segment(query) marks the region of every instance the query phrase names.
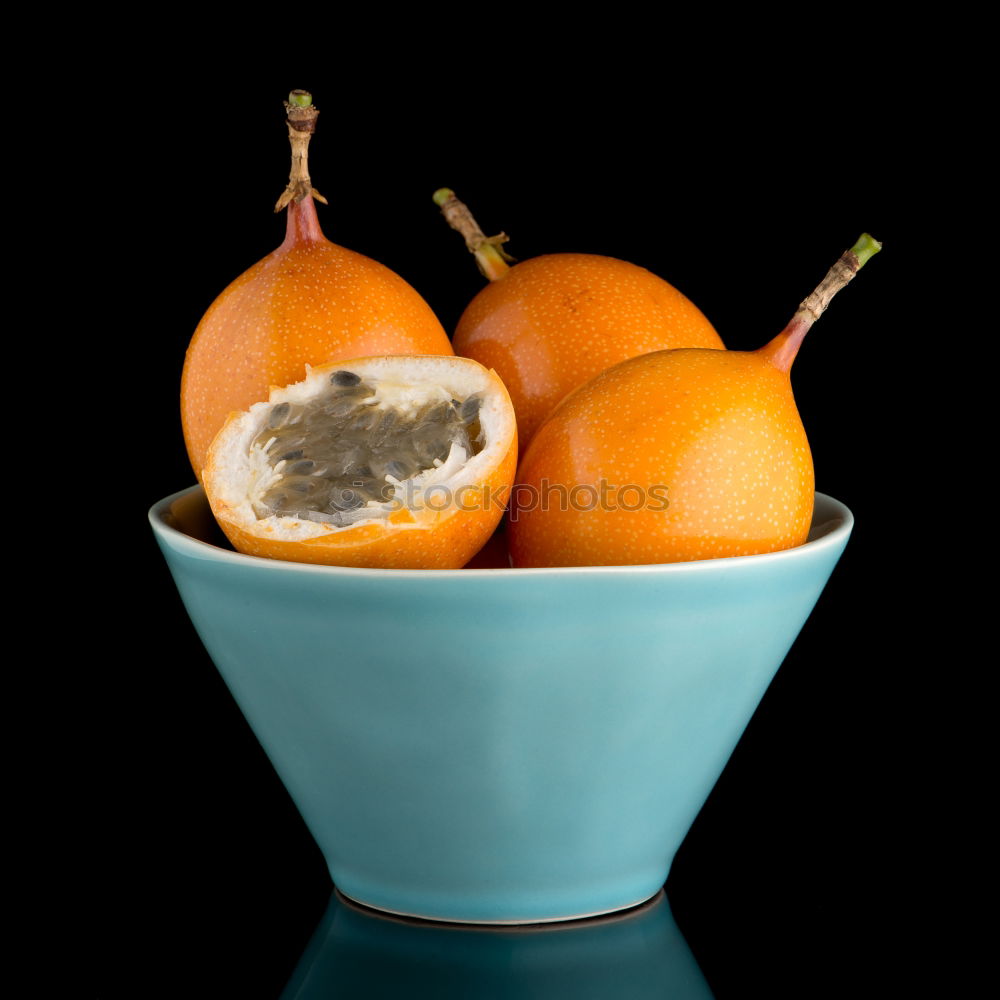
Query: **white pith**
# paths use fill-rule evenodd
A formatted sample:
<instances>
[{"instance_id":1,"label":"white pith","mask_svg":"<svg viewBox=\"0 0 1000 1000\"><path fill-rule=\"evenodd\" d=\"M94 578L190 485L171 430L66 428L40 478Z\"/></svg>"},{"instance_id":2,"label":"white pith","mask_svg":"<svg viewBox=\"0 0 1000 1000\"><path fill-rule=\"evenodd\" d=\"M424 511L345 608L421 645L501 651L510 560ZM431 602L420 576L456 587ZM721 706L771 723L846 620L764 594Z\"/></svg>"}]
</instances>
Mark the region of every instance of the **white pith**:
<instances>
[{"instance_id":1,"label":"white pith","mask_svg":"<svg viewBox=\"0 0 1000 1000\"><path fill-rule=\"evenodd\" d=\"M280 539L299 541L346 532L363 524L386 523L386 518L403 507L411 516L393 520L394 529L424 529L459 510L454 504L441 511L429 508L425 502L432 486L431 505L439 507L446 489L453 497L463 487L481 484L509 450L515 420L509 398L494 375L469 358L423 356L367 358L307 369L307 378L299 383L272 391L269 399L230 419L213 443L204 482L217 513L237 525ZM395 488L392 500L384 502L373 501L351 513L353 523L340 526L288 516L258 518L253 505L274 482L276 473L263 447L255 442L276 403L306 403L328 388L330 374L340 369L357 373L377 391L366 404L413 411L431 400L464 399L476 393L483 393L478 419L485 439L480 451L469 459L462 448L453 444L447 460L403 482L386 477Z\"/></svg>"}]
</instances>

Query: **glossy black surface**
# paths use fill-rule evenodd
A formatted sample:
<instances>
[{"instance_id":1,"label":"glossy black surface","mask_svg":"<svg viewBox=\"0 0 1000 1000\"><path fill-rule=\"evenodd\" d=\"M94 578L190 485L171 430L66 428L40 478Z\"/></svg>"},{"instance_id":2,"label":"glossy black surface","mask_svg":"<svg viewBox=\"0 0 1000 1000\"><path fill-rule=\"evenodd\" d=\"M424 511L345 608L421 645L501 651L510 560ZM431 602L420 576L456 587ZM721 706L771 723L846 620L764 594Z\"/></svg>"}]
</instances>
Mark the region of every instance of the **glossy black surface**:
<instances>
[{"instance_id":1,"label":"glossy black surface","mask_svg":"<svg viewBox=\"0 0 1000 1000\"><path fill-rule=\"evenodd\" d=\"M277 1000L298 968L330 900L332 886L312 840L189 625L144 519L148 505L193 481L181 440L176 398L185 347L201 315L225 284L280 243L284 224L270 212L288 171L280 100L290 87L310 86L322 113L312 153L313 181L332 203L319 214L328 238L384 261L422 291L449 331L483 279L429 199L435 187L452 185L489 233L504 229L516 257L573 249L628 258L673 281L710 316L729 348L753 349L775 334L841 251L868 229L886 245L807 338L792 379L817 462L817 487L850 505L858 523L848 550L675 861L666 890L679 932L715 998L893 995L922 952L913 927L917 892L946 878L930 826L943 798L932 710L944 696L927 674L940 622L926 605L927 565L913 560L913 528L931 503L920 410L909 398L926 370L900 343L934 344L935 335L912 300L927 273L917 245L934 210L905 191L912 181L931 199L942 177L930 168L942 127L913 68L883 75L863 96L843 89L844 54L789 71L786 59L753 59L723 93L704 89L717 67L708 53L694 75L644 56L604 70L592 43L581 54L485 51L506 73L472 74L446 52L352 65L350 36L314 59L217 77L208 48L162 65L128 54L106 83L123 71L142 106L128 155L130 194L111 198L86 225L100 244L92 253L106 351L94 368L101 386L110 368L128 379L126 416L113 432L130 468L125 499L117 486L118 526L96 559L113 570L113 590L82 581L78 599L90 608L88 649L101 660L80 682L93 706L71 747L88 747L88 764L75 770L89 833L81 893L100 904L83 922L92 961L83 995L103 998L179 996ZM60 154L76 189L122 174L100 164L108 111L104 80L63 136ZM330 996L369 996L357 980L384 963L377 934L354 957L323 959ZM434 982L414 970L411 997ZM372 76L391 85L385 98L369 89ZM79 633L65 662L80 664ZM445 934L433 953L448 965ZM205 92L225 95L206 112ZM664 935L664 957L680 938ZM66 858L65 842L48 857Z\"/></svg>"},{"instance_id":2,"label":"glossy black surface","mask_svg":"<svg viewBox=\"0 0 1000 1000\"><path fill-rule=\"evenodd\" d=\"M664 894L625 914L591 920L522 928L477 928L392 919L353 906L335 894L320 925L282 995L282 1000L315 1000L340 995L363 995L379 998L406 996L416 998L540 998L584 1000L614 996L629 1000L668 996L683 1000L710 1000L710 991L672 917Z\"/></svg>"}]
</instances>

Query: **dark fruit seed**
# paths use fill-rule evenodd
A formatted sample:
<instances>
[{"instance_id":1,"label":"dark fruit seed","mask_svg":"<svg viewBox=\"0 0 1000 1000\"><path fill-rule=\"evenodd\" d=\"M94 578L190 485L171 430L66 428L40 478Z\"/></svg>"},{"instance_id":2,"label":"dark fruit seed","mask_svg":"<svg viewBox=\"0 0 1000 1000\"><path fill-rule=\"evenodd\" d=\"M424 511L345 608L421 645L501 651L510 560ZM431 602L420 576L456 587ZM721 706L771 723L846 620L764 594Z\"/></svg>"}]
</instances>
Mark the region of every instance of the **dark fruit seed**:
<instances>
[{"instance_id":1,"label":"dark fruit seed","mask_svg":"<svg viewBox=\"0 0 1000 1000\"><path fill-rule=\"evenodd\" d=\"M306 460L304 461L298 462L287 471L287 475L301 475L308 474L313 471L316 463L311 460Z\"/></svg>"},{"instance_id":2,"label":"dark fruit seed","mask_svg":"<svg viewBox=\"0 0 1000 1000\"><path fill-rule=\"evenodd\" d=\"M358 385L339 388L336 394L337 398L348 398L359 399L369 397L375 395L375 390L369 386L362 383Z\"/></svg>"},{"instance_id":3,"label":"dark fruit seed","mask_svg":"<svg viewBox=\"0 0 1000 1000\"><path fill-rule=\"evenodd\" d=\"M304 449L296 449L281 456L281 460L290 461L300 458L304 455Z\"/></svg>"},{"instance_id":4,"label":"dark fruit seed","mask_svg":"<svg viewBox=\"0 0 1000 1000\"><path fill-rule=\"evenodd\" d=\"M379 418L379 414L373 406L356 416L348 429L354 432L364 432L370 430L375 424Z\"/></svg>"},{"instance_id":5,"label":"dark fruit seed","mask_svg":"<svg viewBox=\"0 0 1000 1000\"><path fill-rule=\"evenodd\" d=\"M330 377L331 384L344 387L358 385L361 381L361 377L355 373L344 370L341 370L333 373Z\"/></svg>"},{"instance_id":6,"label":"dark fruit seed","mask_svg":"<svg viewBox=\"0 0 1000 1000\"><path fill-rule=\"evenodd\" d=\"M290 405L287 401L274 407L271 411L267 425L269 429L275 429L279 427L287 417L290 410Z\"/></svg>"},{"instance_id":7,"label":"dark fruit seed","mask_svg":"<svg viewBox=\"0 0 1000 1000\"><path fill-rule=\"evenodd\" d=\"M351 412L357 405L356 400L352 397L338 397L324 407L324 411L328 416L336 418L344 416Z\"/></svg>"},{"instance_id":8,"label":"dark fruit seed","mask_svg":"<svg viewBox=\"0 0 1000 1000\"><path fill-rule=\"evenodd\" d=\"M471 422L478 414L481 403L479 396L472 396L464 401L459 412L462 419L465 423Z\"/></svg>"}]
</instances>

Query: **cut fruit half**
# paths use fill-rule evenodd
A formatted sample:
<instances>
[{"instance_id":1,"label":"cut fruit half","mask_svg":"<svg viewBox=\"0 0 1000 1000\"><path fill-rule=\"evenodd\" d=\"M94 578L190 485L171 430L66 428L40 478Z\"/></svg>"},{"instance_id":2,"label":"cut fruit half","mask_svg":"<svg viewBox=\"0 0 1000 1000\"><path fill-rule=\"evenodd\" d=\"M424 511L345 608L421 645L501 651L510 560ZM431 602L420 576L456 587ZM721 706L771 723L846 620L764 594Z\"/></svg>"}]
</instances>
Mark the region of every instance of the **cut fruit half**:
<instances>
[{"instance_id":1,"label":"cut fruit half","mask_svg":"<svg viewBox=\"0 0 1000 1000\"><path fill-rule=\"evenodd\" d=\"M305 381L272 391L268 400L230 417L210 447L203 483L217 521L238 551L256 556L333 565L394 568L461 568L487 542L502 517L513 480L517 455L516 421L508 393L497 375L471 359L441 356L391 356L354 359L309 369Z\"/></svg>"}]
</instances>

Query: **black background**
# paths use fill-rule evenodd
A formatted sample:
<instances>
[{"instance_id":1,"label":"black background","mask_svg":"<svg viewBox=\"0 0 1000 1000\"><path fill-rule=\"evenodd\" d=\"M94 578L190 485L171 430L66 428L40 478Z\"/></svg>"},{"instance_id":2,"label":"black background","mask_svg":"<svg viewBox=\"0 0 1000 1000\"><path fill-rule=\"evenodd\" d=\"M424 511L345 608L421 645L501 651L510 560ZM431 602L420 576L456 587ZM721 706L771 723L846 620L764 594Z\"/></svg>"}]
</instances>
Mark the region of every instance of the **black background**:
<instances>
[{"instance_id":1,"label":"black background","mask_svg":"<svg viewBox=\"0 0 1000 1000\"><path fill-rule=\"evenodd\" d=\"M861 61L768 57L719 66L707 46L695 70L650 43L634 56L612 31L613 66L593 50L566 49L554 63L540 46L505 52L480 38L467 50L448 37L402 59L367 40L339 38L321 58L260 60L267 68L217 73L212 50L192 42L169 67L131 56L122 67L128 101L94 102L78 121L68 195L83 198L73 182L113 192L88 220L80 254L96 276L90 289L111 333L97 370L128 375L128 419L116 432L132 462L118 517L123 544L111 611L101 599L107 658L97 680L98 724L86 736L100 751L86 788L98 796L96 887L102 906L94 996L189 995L276 998L322 914L331 888L322 858L191 628L144 518L151 503L193 482L180 434L178 388L185 347L202 313L230 280L281 243L284 222L271 211L288 173L282 99L291 87L310 88L322 113L310 157L314 184L331 202L318 210L327 238L387 263L423 294L449 331L484 279L430 200L437 186L452 186L488 232L507 231L515 257L579 250L629 259L668 279L700 305L731 349L753 349L777 333L836 257L867 229L885 245L808 336L792 378L816 461L817 487L849 504L858 522L847 552L676 859L667 888L676 919L718 998L891 992L924 959L912 933L923 897L913 890L913 866L933 845L919 783L941 784L933 769L934 739L920 722L927 650L936 639L909 541L924 480L919 364L900 346L905 337L927 340L925 240L943 209L940 146L952 127L945 102L903 61L884 72ZM129 136L125 160L103 159L111 122Z\"/></svg>"}]
</instances>

